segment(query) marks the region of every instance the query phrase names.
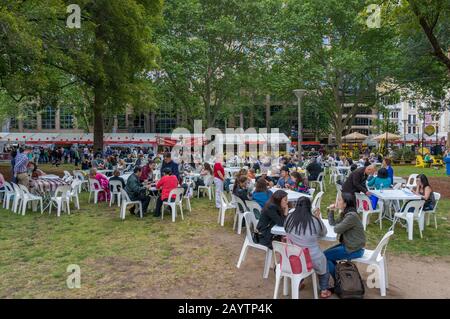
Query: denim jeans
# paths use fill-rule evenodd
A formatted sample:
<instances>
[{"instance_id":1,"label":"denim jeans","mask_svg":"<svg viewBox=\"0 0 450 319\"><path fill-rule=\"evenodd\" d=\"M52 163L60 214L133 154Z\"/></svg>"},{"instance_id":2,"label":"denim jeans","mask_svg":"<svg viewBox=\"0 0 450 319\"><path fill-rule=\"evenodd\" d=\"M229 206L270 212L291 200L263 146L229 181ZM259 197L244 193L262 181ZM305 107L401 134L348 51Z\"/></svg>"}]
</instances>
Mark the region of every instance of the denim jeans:
<instances>
[{"instance_id":1,"label":"denim jeans","mask_svg":"<svg viewBox=\"0 0 450 319\"><path fill-rule=\"evenodd\" d=\"M349 260L358 258L362 257L364 253L364 249L360 249L354 252L350 253L348 253L344 245L343 244L339 244L337 245L332 247L324 251L324 253L327 259L328 269L330 274L332 275L333 279L335 279L335 267L338 260Z\"/></svg>"},{"instance_id":2,"label":"denim jeans","mask_svg":"<svg viewBox=\"0 0 450 319\"><path fill-rule=\"evenodd\" d=\"M322 275L318 275L320 291L329 289L329 279L330 275L328 271L327 273L326 273Z\"/></svg>"}]
</instances>

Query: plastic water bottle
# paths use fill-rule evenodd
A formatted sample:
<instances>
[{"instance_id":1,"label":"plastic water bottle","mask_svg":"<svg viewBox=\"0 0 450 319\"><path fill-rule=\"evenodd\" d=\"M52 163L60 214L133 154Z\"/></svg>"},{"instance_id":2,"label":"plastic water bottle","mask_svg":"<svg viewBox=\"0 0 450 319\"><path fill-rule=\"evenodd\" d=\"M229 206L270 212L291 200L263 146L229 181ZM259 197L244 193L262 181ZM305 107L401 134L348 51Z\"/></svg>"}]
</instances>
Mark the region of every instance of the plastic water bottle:
<instances>
[{"instance_id":1,"label":"plastic water bottle","mask_svg":"<svg viewBox=\"0 0 450 319\"><path fill-rule=\"evenodd\" d=\"M381 193L383 193L383 185L381 185L380 192Z\"/></svg>"}]
</instances>

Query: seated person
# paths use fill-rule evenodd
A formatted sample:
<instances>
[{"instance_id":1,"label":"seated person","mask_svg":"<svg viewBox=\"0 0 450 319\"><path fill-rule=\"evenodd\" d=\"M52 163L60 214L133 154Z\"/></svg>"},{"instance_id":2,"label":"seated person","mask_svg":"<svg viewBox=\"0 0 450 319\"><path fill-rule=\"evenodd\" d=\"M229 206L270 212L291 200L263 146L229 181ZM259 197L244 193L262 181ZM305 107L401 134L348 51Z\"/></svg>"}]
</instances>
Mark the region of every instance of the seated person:
<instances>
[{"instance_id":1,"label":"seated person","mask_svg":"<svg viewBox=\"0 0 450 319\"><path fill-rule=\"evenodd\" d=\"M315 158L314 157L312 161L306 168L306 169L308 173L308 180L311 181L316 181L319 175L322 171L322 168L320 164L318 163L317 162Z\"/></svg>"},{"instance_id":2,"label":"seated person","mask_svg":"<svg viewBox=\"0 0 450 319\"><path fill-rule=\"evenodd\" d=\"M265 206L265 205L272 195L272 193L268 188L268 184L266 180L262 178L260 178L256 183L255 189L252 195L252 199L259 204L261 208Z\"/></svg>"},{"instance_id":3,"label":"seated person","mask_svg":"<svg viewBox=\"0 0 450 319\"><path fill-rule=\"evenodd\" d=\"M328 270L335 281L335 268L338 261L343 259L350 260L362 257L364 254L364 249L366 242L366 236L361 219L357 212L355 202L355 198L353 194L344 192L338 197L337 206L334 204L328 207L328 217L329 225L333 227L335 232L339 237L339 241L340 243L324 251L324 253L327 259ZM335 220L335 212L338 208L341 212L339 217Z\"/></svg>"},{"instance_id":4,"label":"seated person","mask_svg":"<svg viewBox=\"0 0 450 319\"><path fill-rule=\"evenodd\" d=\"M277 184L277 187L284 188L294 187L295 186L295 182L290 178L289 174L289 170L286 166L282 167L280 173L280 177Z\"/></svg>"},{"instance_id":5,"label":"seated person","mask_svg":"<svg viewBox=\"0 0 450 319\"><path fill-rule=\"evenodd\" d=\"M309 194L309 189L308 184L305 177L304 179L299 172L292 172L291 174L291 178L292 178L295 184L296 185L292 187L292 191L293 190L297 192L305 193Z\"/></svg>"},{"instance_id":6,"label":"seated person","mask_svg":"<svg viewBox=\"0 0 450 319\"><path fill-rule=\"evenodd\" d=\"M391 181L391 185L395 184L394 183L394 173L393 169L391 165L391 160L387 158L386 157L383 161L382 167L386 169L388 173L388 177L389 177Z\"/></svg>"},{"instance_id":7,"label":"seated person","mask_svg":"<svg viewBox=\"0 0 450 319\"><path fill-rule=\"evenodd\" d=\"M142 168L140 179L141 181L142 182L153 179L153 167L152 169L153 161L151 160L149 160Z\"/></svg>"},{"instance_id":8,"label":"seated person","mask_svg":"<svg viewBox=\"0 0 450 319\"><path fill-rule=\"evenodd\" d=\"M82 163L81 168L83 170L90 170L92 167L91 163L88 158L85 158Z\"/></svg>"},{"instance_id":9,"label":"seated person","mask_svg":"<svg viewBox=\"0 0 450 319\"><path fill-rule=\"evenodd\" d=\"M391 187L391 179L389 178L387 169L383 168L379 168L378 172L376 177L372 176L369 177L367 183L368 187L373 187L378 190L383 189L387 189ZM370 195L370 197L372 204L373 209L376 209L378 199L375 195Z\"/></svg>"},{"instance_id":10,"label":"seated person","mask_svg":"<svg viewBox=\"0 0 450 319\"><path fill-rule=\"evenodd\" d=\"M150 197L146 195L147 188L140 183L141 167L135 167L132 174L128 177L125 189L128 195L132 201L140 201L142 204L143 215L145 215L147 211L150 201ZM135 206L130 208L130 213L134 215L135 213Z\"/></svg>"},{"instance_id":11,"label":"seated person","mask_svg":"<svg viewBox=\"0 0 450 319\"><path fill-rule=\"evenodd\" d=\"M121 177L120 176L120 172L119 170L115 170L113 173L113 177L110 178L109 181L120 181L122 186L122 189L125 189L125 182L123 178Z\"/></svg>"},{"instance_id":12,"label":"seated person","mask_svg":"<svg viewBox=\"0 0 450 319\"><path fill-rule=\"evenodd\" d=\"M249 168L248 173L247 175L248 179L253 180L257 179L256 178L255 170L254 169L250 169Z\"/></svg>"},{"instance_id":13,"label":"seated person","mask_svg":"<svg viewBox=\"0 0 450 319\"><path fill-rule=\"evenodd\" d=\"M154 216L157 217L161 216L161 210L163 203L168 201L170 192L178 187L178 178L174 175L172 175L172 171L171 168L167 167L163 169L164 176L160 179L156 185L157 189L161 190L161 195L158 199L156 205Z\"/></svg>"},{"instance_id":14,"label":"seated person","mask_svg":"<svg viewBox=\"0 0 450 319\"><path fill-rule=\"evenodd\" d=\"M267 183L270 188L274 186L274 183L272 178L267 175L267 172L263 172L260 176L256 178L256 182L257 182L261 179L264 179Z\"/></svg>"},{"instance_id":15,"label":"seated person","mask_svg":"<svg viewBox=\"0 0 450 319\"><path fill-rule=\"evenodd\" d=\"M329 273L327 267L327 260L319 244L319 239L327 234L327 229L320 216L320 208L313 212L312 213L311 200L305 197L298 200L294 211L287 216L284 226L286 231L288 240L299 247L308 248L310 253L312 263L314 269L318 275L321 294L321 298L327 298L331 296L331 291L329 290Z\"/></svg>"},{"instance_id":16,"label":"seated person","mask_svg":"<svg viewBox=\"0 0 450 319\"><path fill-rule=\"evenodd\" d=\"M433 190L427 178L424 174L419 174L416 179L416 183L417 185L413 190L413 192L417 195L421 196L422 200L426 200L423 208L424 211L428 211L433 210L436 204L436 202Z\"/></svg>"},{"instance_id":17,"label":"seated person","mask_svg":"<svg viewBox=\"0 0 450 319\"><path fill-rule=\"evenodd\" d=\"M424 162L427 163L430 167L433 162L433 160L430 154L428 153L427 153L424 158Z\"/></svg>"},{"instance_id":18,"label":"seated person","mask_svg":"<svg viewBox=\"0 0 450 319\"><path fill-rule=\"evenodd\" d=\"M99 182L100 186L105 192L100 192L98 195L98 201L108 201L110 198L109 180L108 179L105 175L98 173L96 168L92 168L89 174L89 178L97 180ZM106 197L105 195L106 192Z\"/></svg>"},{"instance_id":19,"label":"seated person","mask_svg":"<svg viewBox=\"0 0 450 319\"><path fill-rule=\"evenodd\" d=\"M5 190L5 185L4 187L5 180L3 174L0 173L0 190Z\"/></svg>"},{"instance_id":20,"label":"seated person","mask_svg":"<svg viewBox=\"0 0 450 319\"><path fill-rule=\"evenodd\" d=\"M277 190L271 197L262 210L260 218L256 227L259 235L259 241L258 243L272 249L272 242L275 236L271 232L272 227L276 225L279 226L283 226L287 215L288 215L288 209L289 211L287 193L282 190Z\"/></svg>"},{"instance_id":21,"label":"seated person","mask_svg":"<svg viewBox=\"0 0 450 319\"><path fill-rule=\"evenodd\" d=\"M42 176L46 175L46 173L39 169L38 170L38 166L33 162L30 162L29 165L31 169L31 177L34 179L36 179Z\"/></svg>"},{"instance_id":22,"label":"seated person","mask_svg":"<svg viewBox=\"0 0 450 319\"><path fill-rule=\"evenodd\" d=\"M249 196L248 185L248 178L245 176L239 176L236 180L233 191L233 195L234 195L239 198L245 203L246 200L251 200Z\"/></svg>"}]
</instances>

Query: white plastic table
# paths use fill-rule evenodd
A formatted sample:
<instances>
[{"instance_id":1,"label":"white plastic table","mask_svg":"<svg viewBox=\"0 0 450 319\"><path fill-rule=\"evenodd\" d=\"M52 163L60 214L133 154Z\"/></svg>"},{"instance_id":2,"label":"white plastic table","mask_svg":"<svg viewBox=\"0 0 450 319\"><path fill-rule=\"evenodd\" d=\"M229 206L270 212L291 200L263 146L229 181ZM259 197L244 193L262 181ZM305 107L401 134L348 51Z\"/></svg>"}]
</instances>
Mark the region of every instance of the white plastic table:
<instances>
[{"instance_id":1,"label":"white plastic table","mask_svg":"<svg viewBox=\"0 0 450 319\"><path fill-rule=\"evenodd\" d=\"M384 208L383 217L387 219L392 221L393 219L392 217L388 217L386 213L388 212L389 208L389 202L396 201L404 201L417 200L421 200L421 196L415 194L407 188L395 190L370 190L370 192L380 200L384 202L383 206ZM402 205L399 206L402 207Z\"/></svg>"},{"instance_id":2,"label":"white plastic table","mask_svg":"<svg viewBox=\"0 0 450 319\"><path fill-rule=\"evenodd\" d=\"M294 202L298 200L298 199L302 197L306 197L310 199L312 199L312 196L308 194L302 193L287 189L282 189L274 187L269 190L273 193L274 193L278 190L282 190L286 192L288 195L288 201L290 202Z\"/></svg>"},{"instance_id":3,"label":"white plastic table","mask_svg":"<svg viewBox=\"0 0 450 319\"><path fill-rule=\"evenodd\" d=\"M322 240L327 241L337 241L337 235L334 230L334 227L330 225L328 220L326 219L321 219L324 224L327 230L327 234L323 237L319 238ZM278 226L276 225L272 227L271 232L271 233L275 235L279 235L283 236L287 234L283 226Z\"/></svg>"}]
</instances>

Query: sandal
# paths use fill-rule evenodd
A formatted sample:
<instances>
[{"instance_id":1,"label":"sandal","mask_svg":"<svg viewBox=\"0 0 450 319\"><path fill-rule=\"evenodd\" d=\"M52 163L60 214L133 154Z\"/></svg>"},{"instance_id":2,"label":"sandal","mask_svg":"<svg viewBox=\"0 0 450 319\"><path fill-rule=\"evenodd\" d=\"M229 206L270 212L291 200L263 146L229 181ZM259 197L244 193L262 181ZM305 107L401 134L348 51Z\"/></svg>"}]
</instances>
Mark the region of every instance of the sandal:
<instances>
[{"instance_id":1,"label":"sandal","mask_svg":"<svg viewBox=\"0 0 450 319\"><path fill-rule=\"evenodd\" d=\"M322 292L321 290L320 297L320 298L324 299L328 298L332 295L331 291L327 290L323 290Z\"/></svg>"}]
</instances>

